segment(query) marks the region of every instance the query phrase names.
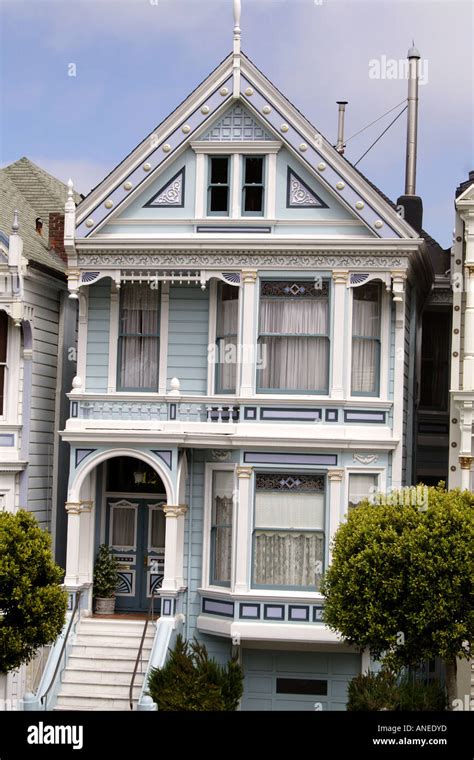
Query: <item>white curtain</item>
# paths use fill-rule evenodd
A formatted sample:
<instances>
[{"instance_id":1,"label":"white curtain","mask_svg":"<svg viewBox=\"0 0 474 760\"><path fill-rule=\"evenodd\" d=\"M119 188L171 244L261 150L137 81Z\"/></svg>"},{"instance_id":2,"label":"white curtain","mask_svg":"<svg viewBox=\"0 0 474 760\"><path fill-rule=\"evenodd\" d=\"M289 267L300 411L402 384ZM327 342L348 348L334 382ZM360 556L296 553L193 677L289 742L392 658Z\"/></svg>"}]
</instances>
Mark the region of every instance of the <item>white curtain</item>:
<instances>
[{"instance_id":1,"label":"white curtain","mask_svg":"<svg viewBox=\"0 0 474 760\"><path fill-rule=\"evenodd\" d=\"M122 388L134 388L156 389L158 382L158 293L145 284L134 284L123 284L121 295L121 363L120 384Z\"/></svg>"},{"instance_id":2,"label":"white curtain","mask_svg":"<svg viewBox=\"0 0 474 760\"><path fill-rule=\"evenodd\" d=\"M299 586L304 587L315 586L319 589L320 575L320 566L315 563L324 561L324 539L322 534L316 533L289 532L279 531L255 531L254 560L254 582L257 584L279 586Z\"/></svg>"},{"instance_id":3,"label":"white curtain","mask_svg":"<svg viewBox=\"0 0 474 760\"><path fill-rule=\"evenodd\" d=\"M151 519L151 528L150 545L154 548L165 548L165 517L164 512L160 509L153 509Z\"/></svg>"},{"instance_id":4,"label":"white curtain","mask_svg":"<svg viewBox=\"0 0 474 760\"><path fill-rule=\"evenodd\" d=\"M352 369L352 393L373 393L377 391L378 371L378 339L380 332L380 318L378 301L359 300L353 299L353 314Z\"/></svg>"},{"instance_id":5,"label":"white curtain","mask_svg":"<svg viewBox=\"0 0 474 760\"><path fill-rule=\"evenodd\" d=\"M233 471L215 471L213 478L213 509L212 524L213 562L212 581L220 583L229 584L231 579L232 542L233 496Z\"/></svg>"},{"instance_id":6,"label":"white curtain","mask_svg":"<svg viewBox=\"0 0 474 760\"><path fill-rule=\"evenodd\" d=\"M317 529L323 530L324 526L324 494L320 493L310 492L272 491L257 490L255 506L255 527L268 528Z\"/></svg>"},{"instance_id":7,"label":"white curtain","mask_svg":"<svg viewBox=\"0 0 474 760\"><path fill-rule=\"evenodd\" d=\"M283 299L262 299L261 304L260 331L262 335L260 341L262 356L262 366L259 372L259 387L269 389L323 391L327 388L329 343L327 337L304 337L311 335L327 333L328 313L328 301L308 299L294 300ZM282 337L272 337L264 333L284 334Z\"/></svg>"},{"instance_id":8,"label":"white curtain","mask_svg":"<svg viewBox=\"0 0 474 760\"><path fill-rule=\"evenodd\" d=\"M218 390L235 392L236 385L237 351L238 311L238 299L233 299L229 300L221 300L219 307L219 318L217 328L218 345L219 349L218 360Z\"/></svg>"},{"instance_id":9,"label":"white curtain","mask_svg":"<svg viewBox=\"0 0 474 760\"><path fill-rule=\"evenodd\" d=\"M349 479L349 507L356 506L360 501L373 495L377 477L376 475L350 474Z\"/></svg>"},{"instance_id":10,"label":"white curtain","mask_svg":"<svg viewBox=\"0 0 474 760\"><path fill-rule=\"evenodd\" d=\"M114 507L112 510L112 518L113 522L112 529L112 545L116 547L131 547L135 546L135 509L124 507Z\"/></svg>"}]
</instances>

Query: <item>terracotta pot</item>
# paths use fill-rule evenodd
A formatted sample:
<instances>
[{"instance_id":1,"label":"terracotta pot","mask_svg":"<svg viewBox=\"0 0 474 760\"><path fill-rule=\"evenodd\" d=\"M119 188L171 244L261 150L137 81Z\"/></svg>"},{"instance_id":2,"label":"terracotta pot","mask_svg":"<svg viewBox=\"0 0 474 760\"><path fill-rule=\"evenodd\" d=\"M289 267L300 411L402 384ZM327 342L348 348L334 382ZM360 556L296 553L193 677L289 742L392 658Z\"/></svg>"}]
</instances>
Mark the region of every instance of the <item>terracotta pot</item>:
<instances>
[{"instance_id":1,"label":"terracotta pot","mask_svg":"<svg viewBox=\"0 0 474 760\"><path fill-rule=\"evenodd\" d=\"M95 611L97 614L108 615L113 615L115 610L115 596L106 598L96 597L95 600Z\"/></svg>"}]
</instances>

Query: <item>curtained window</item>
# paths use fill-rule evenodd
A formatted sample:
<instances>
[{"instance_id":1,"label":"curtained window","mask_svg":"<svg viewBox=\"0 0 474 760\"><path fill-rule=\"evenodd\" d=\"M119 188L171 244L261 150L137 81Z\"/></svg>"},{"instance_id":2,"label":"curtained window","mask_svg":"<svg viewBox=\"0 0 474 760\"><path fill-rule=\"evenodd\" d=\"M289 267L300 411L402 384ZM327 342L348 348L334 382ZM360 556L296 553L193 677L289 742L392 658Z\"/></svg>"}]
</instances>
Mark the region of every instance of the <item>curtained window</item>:
<instances>
[{"instance_id":1,"label":"curtained window","mask_svg":"<svg viewBox=\"0 0 474 760\"><path fill-rule=\"evenodd\" d=\"M113 506L111 509L111 546L117 549L134 549L136 545L136 507L131 507Z\"/></svg>"},{"instance_id":2,"label":"curtained window","mask_svg":"<svg viewBox=\"0 0 474 760\"><path fill-rule=\"evenodd\" d=\"M148 284L127 283L122 286L120 296L119 358L119 381L118 385L120 390L140 390L157 391L158 385L159 331L159 291L151 288Z\"/></svg>"},{"instance_id":3,"label":"curtained window","mask_svg":"<svg viewBox=\"0 0 474 760\"><path fill-rule=\"evenodd\" d=\"M5 411L4 405L5 405L6 377L7 363L8 326L8 316L5 311L0 311L0 415L3 415Z\"/></svg>"},{"instance_id":4,"label":"curtained window","mask_svg":"<svg viewBox=\"0 0 474 760\"><path fill-rule=\"evenodd\" d=\"M165 515L162 508L158 508L151 508L150 543L150 548L156 550L165 548Z\"/></svg>"},{"instance_id":5,"label":"curtained window","mask_svg":"<svg viewBox=\"0 0 474 760\"><path fill-rule=\"evenodd\" d=\"M367 498L370 500L372 499L378 486L378 476L373 474L349 474L349 510L355 507L363 500Z\"/></svg>"},{"instance_id":6,"label":"curtained window","mask_svg":"<svg viewBox=\"0 0 474 760\"><path fill-rule=\"evenodd\" d=\"M380 349L381 294L380 283L371 282L353 289L352 334L352 364L351 389L352 395L379 395Z\"/></svg>"},{"instance_id":7,"label":"curtained window","mask_svg":"<svg viewBox=\"0 0 474 760\"><path fill-rule=\"evenodd\" d=\"M239 288L223 283L219 283L218 292L217 322L216 335L217 354L216 369L216 393L236 393L236 374L238 359L237 343L238 323Z\"/></svg>"},{"instance_id":8,"label":"curtained window","mask_svg":"<svg viewBox=\"0 0 474 760\"><path fill-rule=\"evenodd\" d=\"M320 283L309 281L263 281L261 285L260 302L259 352L258 387L260 391L281 391L323 393L328 393L329 342L328 333L328 311L329 291L328 282Z\"/></svg>"},{"instance_id":9,"label":"curtained window","mask_svg":"<svg viewBox=\"0 0 474 760\"><path fill-rule=\"evenodd\" d=\"M325 517L324 494L324 478L318 475L261 473L256 475L255 518L253 541L253 584L258 587L297 588L319 589L324 562L324 523Z\"/></svg>"},{"instance_id":10,"label":"curtained window","mask_svg":"<svg viewBox=\"0 0 474 760\"><path fill-rule=\"evenodd\" d=\"M211 530L211 567L210 582L217 585L230 586L231 579L233 504L234 474L231 470L221 471L214 470L212 481L212 507Z\"/></svg>"}]
</instances>

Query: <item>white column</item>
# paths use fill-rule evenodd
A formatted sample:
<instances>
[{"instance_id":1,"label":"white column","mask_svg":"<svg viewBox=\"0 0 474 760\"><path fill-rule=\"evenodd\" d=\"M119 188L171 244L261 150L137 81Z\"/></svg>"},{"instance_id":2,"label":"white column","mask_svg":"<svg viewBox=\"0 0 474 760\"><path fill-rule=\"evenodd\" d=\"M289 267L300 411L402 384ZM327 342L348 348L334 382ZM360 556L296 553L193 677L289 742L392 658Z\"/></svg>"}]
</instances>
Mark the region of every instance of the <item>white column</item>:
<instances>
[{"instance_id":1,"label":"white column","mask_svg":"<svg viewBox=\"0 0 474 760\"><path fill-rule=\"evenodd\" d=\"M169 310L169 293L170 287L169 283L161 283L161 290L160 315L160 340L159 363L159 378L158 389L160 394L165 394L167 387L167 373L168 351Z\"/></svg>"},{"instance_id":2,"label":"white column","mask_svg":"<svg viewBox=\"0 0 474 760\"><path fill-rule=\"evenodd\" d=\"M88 318L88 288L84 288L79 292L78 323L77 352L77 376L81 378L82 382L82 389L84 390L86 386L86 368L87 346Z\"/></svg>"},{"instance_id":3,"label":"white column","mask_svg":"<svg viewBox=\"0 0 474 760\"><path fill-rule=\"evenodd\" d=\"M333 270L334 293L333 332L331 347L332 359L332 385L330 394L332 399L344 399L344 359L346 355L345 346L347 320L345 311L348 273L346 270Z\"/></svg>"},{"instance_id":4,"label":"white column","mask_svg":"<svg viewBox=\"0 0 474 760\"><path fill-rule=\"evenodd\" d=\"M119 291L116 286L115 282L112 281L111 285L110 300L109 343L108 385L108 393L115 393L117 384L117 366L118 346L119 324Z\"/></svg>"},{"instance_id":5,"label":"white column","mask_svg":"<svg viewBox=\"0 0 474 760\"><path fill-rule=\"evenodd\" d=\"M238 466L236 471L238 480L238 494L235 525L236 533L235 548L235 570L234 593L246 593L249 589L249 579L251 536L251 514L252 496L251 481L253 468L248 466Z\"/></svg>"},{"instance_id":6,"label":"white column","mask_svg":"<svg viewBox=\"0 0 474 760\"><path fill-rule=\"evenodd\" d=\"M329 470L327 474L329 482L329 502L330 506L329 523L329 547L341 520L342 483L342 481L344 474L344 470L339 468ZM330 550L329 555L329 562L331 562L332 553Z\"/></svg>"},{"instance_id":7,"label":"white column","mask_svg":"<svg viewBox=\"0 0 474 760\"><path fill-rule=\"evenodd\" d=\"M182 535L184 541L184 528L182 532L179 523L180 517L184 522L184 516L187 510L186 505L166 505L163 509L166 518L165 539L165 556L164 577L162 585L162 591L168 591L175 592L179 589L178 578L182 579L183 573L183 546L179 547L179 537Z\"/></svg>"},{"instance_id":8,"label":"white column","mask_svg":"<svg viewBox=\"0 0 474 760\"><path fill-rule=\"evenodd\" d=\"M463 347L464 351L463 368L463 390L470 391L474 389L474 264L465 266L466 296L466 301L464 319L464 338Z\"/></svg>"},{"instance_id":9,"label":"white column","mask_svg":"<svg viewBox=\"0 0 474 760\"><path fill-rule=\"evenodd\" d=\"M405 305L403 297L405 274L401 272L392 272L392 289L396 308L395 315L395 347L394 380L393 419L393 436L400 441L393 452L392 461L392 487L396 489L402 486L402 466L403 432L404 384L405 349Z\"/></svg>"},{"instance_id":10,"label":"white column","mask_svg":"<svg viewBox=\"0 0 474 760\"><path fill-rule=\"evenodd\" d=\"M267 156L267 180L266 203L265 216L269 219L274 219L276 215L276 179L277 157L277 153L272 153Z\"/></svg>"},{"instance_id":11,"label":"white column","mask_svg":"<svg viewBox=\"0 0 474 760\"><path fill-rule=\"evenodd\" d=\"M88 501L81 501L80 522L79 555L79 580L80 584L91 583L93 579L91 575L91 569L93 566L93 562L91 562L91 555L93 548L93 531L92 518L93 500Z\"/></svg>"},{"instance_id":12,"label":"white column","mask_svg":"<svg viewBox=\"0 0 474 760\"><path fill-rule=\"evenodd\" d=\"M240 396L253 396L255 385L256 330L257 308L256 292L257 272L254 270L242 270L242 297L243 301L242 316L242 330L239 343L240 344L242 360L241 369Z\"/></svg>"},{"instance_id":13,"label":"white column","mask_svg":"<svg viewBox=\"0 0 474 760\"><path fill-rule=\"evenodd\" d=\"M64 583L67 586L76 586L80 585L79 575L80 561L80 532L81 502L66 502L65 507L68 515L67 536L66 573Z\"/></svg>"},{"instance_id":14,"label":"white column","mask_svg":"<svg viewBox=\"0 0 474 760\"><path fill-rule=\"evenodd\" d=\"M195 218L198 220L203 218L207 202L207 189L205 185L205 154L197 152L196 157L196 175L195 198Z\"/></svg>"},{"instance_id":15,"label":"white column","mask_svg":"<svg viewBox=\"0 0 474 760\"><path fill-rule=\"evenodd\" d=\"M459 462L461 470L461 484L460 486L462 490L470 490L470 480L471 468L473 457L471 456L459 456Z\"/></svg>"},{"instance_id":16,"label":"white column","mask_svg":"<svg viewBox=\"0 0 474 760\"><path fill-rule=\"evenodd\" d=\"M241 162L239 153L233 153L231 159L232 164L231 181L231 218L239 218L241 215L240 211L242 191L241 186Z\"/></svg>"}]
</instances>

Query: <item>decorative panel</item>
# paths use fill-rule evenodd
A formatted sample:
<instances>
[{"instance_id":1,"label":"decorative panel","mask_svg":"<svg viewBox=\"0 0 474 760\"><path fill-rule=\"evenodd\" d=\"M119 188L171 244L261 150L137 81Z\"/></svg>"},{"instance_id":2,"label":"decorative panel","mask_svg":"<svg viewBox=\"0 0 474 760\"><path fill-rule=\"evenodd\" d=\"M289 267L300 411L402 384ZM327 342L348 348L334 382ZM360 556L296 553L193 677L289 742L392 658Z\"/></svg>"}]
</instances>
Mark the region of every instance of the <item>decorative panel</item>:
<instances>
[{"instance_id":1,"label":"decorative panel","mask_svg":"<svg viewBox=\"0 0 474 760\"><path fill-rule=\"evenodd\" d=\"M156 207L163 208L182 208L184 205L185 181L185 167L183 167L164 185L158 191L144 206L150 208Z\"/></svg>"},{"instance_id":2,"label":"decorative panel","mask_svg":"<svg viewBox=\"0 0 474 760\"><path fill-rule=\"evenodd\" d=\"M224 115L200 140L213 142L232 141L269 141L273 139L256 120L252 117L248 111L239 104L237 104L226 112Z\"/></svg>"}]
</instances>

